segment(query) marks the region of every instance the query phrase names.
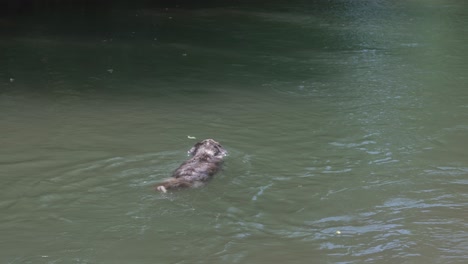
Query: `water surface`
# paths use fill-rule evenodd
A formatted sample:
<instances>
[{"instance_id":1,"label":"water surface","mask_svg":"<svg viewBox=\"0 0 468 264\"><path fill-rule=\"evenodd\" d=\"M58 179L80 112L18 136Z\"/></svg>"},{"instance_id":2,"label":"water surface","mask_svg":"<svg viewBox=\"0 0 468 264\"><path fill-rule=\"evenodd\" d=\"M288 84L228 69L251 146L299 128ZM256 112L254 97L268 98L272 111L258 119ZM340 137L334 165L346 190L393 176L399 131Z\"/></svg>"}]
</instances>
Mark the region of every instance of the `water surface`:
<instances>
[{"instance_id":1,"label":"water surface","mask_svg":"<svg viewBox=\"0 0 468 264\"><path fill-rule=\"evenodd\" d=\"M105 12L67 11L62 13L44 10L24 16L6 16L1 19L0 66L0 235L0 263L455 263L468 262L468 193L468 133L467 46L468 13L465 2L407 1L338 1L325 4L296 0L286 5L279 2L262 5L244 4L197 8L116 8ZM230 152L222 172L205 188L161 194L151 188L165 178L187 158L186 152L197 140L214 137Z\"/></svg>"}]
</instances>

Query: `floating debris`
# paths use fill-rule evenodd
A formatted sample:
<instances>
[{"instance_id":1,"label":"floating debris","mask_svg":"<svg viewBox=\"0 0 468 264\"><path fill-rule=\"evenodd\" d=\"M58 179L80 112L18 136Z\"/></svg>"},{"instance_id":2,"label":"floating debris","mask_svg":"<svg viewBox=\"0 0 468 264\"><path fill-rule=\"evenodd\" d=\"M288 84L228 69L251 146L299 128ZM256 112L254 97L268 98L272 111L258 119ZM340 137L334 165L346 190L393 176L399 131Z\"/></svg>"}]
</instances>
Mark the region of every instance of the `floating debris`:
<instances>
[{"instance_id":1,"label":"floating debris","mask_svg":"<svg viewBox=\"0 0 468 264\"><path fill-rule=\"evenodd\" d=\"M112 74L114 70L112 69L108 69L107 71Z\"/></svg>"},{"instance_id":2,"label":"floating debris","mask_svg":"<svg viewBox=\"0 0 468 264\"><path fill-rule=\"evenodd\" d=\"M14 82L16 80L13 78L11 78L9 79L10 83Z\"/></svg>"},{"instance_id":3,"label":"floating debris","mask_svg":"<svg viewBox=\"0 0 468 264\"><path fill-rule=\"evenodd\" d=\"M188 135L187 138L190 139L196 139L196 137Z\"/></svg>"}]
</instances>

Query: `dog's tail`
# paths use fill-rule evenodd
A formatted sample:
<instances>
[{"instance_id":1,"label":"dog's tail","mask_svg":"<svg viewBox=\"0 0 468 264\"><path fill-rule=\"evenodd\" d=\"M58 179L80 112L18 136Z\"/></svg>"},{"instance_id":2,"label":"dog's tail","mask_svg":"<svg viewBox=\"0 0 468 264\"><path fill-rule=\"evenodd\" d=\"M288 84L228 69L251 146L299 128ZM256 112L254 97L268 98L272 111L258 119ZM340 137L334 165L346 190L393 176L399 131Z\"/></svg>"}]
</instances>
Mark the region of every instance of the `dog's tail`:
<instances>
[{"instance_id":1,"label":"dog's tail","mask_svg":"<svg viewBox=\"0 0 468 264\"><path fill-rule=\"evenodd\" d=\"M179 178L170 178L160 184L156 185L155 188L156 190L161 192L166 193L168 189L172 189L187 188L192 186L193 185L189 182L183 179Z\"/></svg>"}]
</instances>

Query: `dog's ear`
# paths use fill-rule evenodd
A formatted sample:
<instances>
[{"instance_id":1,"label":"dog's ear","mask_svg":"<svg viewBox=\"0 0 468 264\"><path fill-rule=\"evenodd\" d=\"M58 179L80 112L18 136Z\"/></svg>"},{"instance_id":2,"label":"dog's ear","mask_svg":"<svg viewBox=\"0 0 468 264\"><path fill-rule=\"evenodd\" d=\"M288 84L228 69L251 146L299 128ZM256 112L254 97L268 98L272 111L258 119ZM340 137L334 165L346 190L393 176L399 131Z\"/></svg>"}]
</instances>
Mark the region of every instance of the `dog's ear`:
<instances>
[{"instance_id":1,"label":"dog's ear","mask_svg":"<svg viewBox=\"0 0 468 264\"><path fill-rule=\"evenodd\" d=\"M215 156L221 158L225 157L228 153L226 149L223 148L220 144L216 144L216 148L217 152Z\"/></svg>"},{"instance_id":2,"label":"dog's ear","mask_svg":"<svg viewBox=\"0 0 468 264\"><path fill-rule=\"evenodd\" d=\"M195 154L198 149L202 144L202 142L199 142L195 144L188 152L188 154L192 156L195 155Z\"/></svg>"}]
</instances>

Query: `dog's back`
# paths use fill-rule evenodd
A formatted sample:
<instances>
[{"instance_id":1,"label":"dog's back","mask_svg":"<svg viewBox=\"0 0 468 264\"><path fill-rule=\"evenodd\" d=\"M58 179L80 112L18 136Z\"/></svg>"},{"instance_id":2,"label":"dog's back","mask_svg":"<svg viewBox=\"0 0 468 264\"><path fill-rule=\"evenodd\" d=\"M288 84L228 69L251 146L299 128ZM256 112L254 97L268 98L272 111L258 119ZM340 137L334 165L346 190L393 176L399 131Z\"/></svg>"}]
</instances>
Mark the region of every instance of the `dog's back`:
<instances>
[{"instance_id":1,"label":"dog's back","mask_svg":"<svg viewBox=\"0 0 468 264\"><path fill-rule=\"evenodd\" d=\"M165 192L169 189L185 188L190 187L199 187L212 178L212 176L220 170L223 161L223 157L227 155L227 152L219 143L212 139L206 139L194 145L188 152L192 157L176 169L171 178L160 184L155 188L159 191Z\"/></svg>"}]
</instances>

